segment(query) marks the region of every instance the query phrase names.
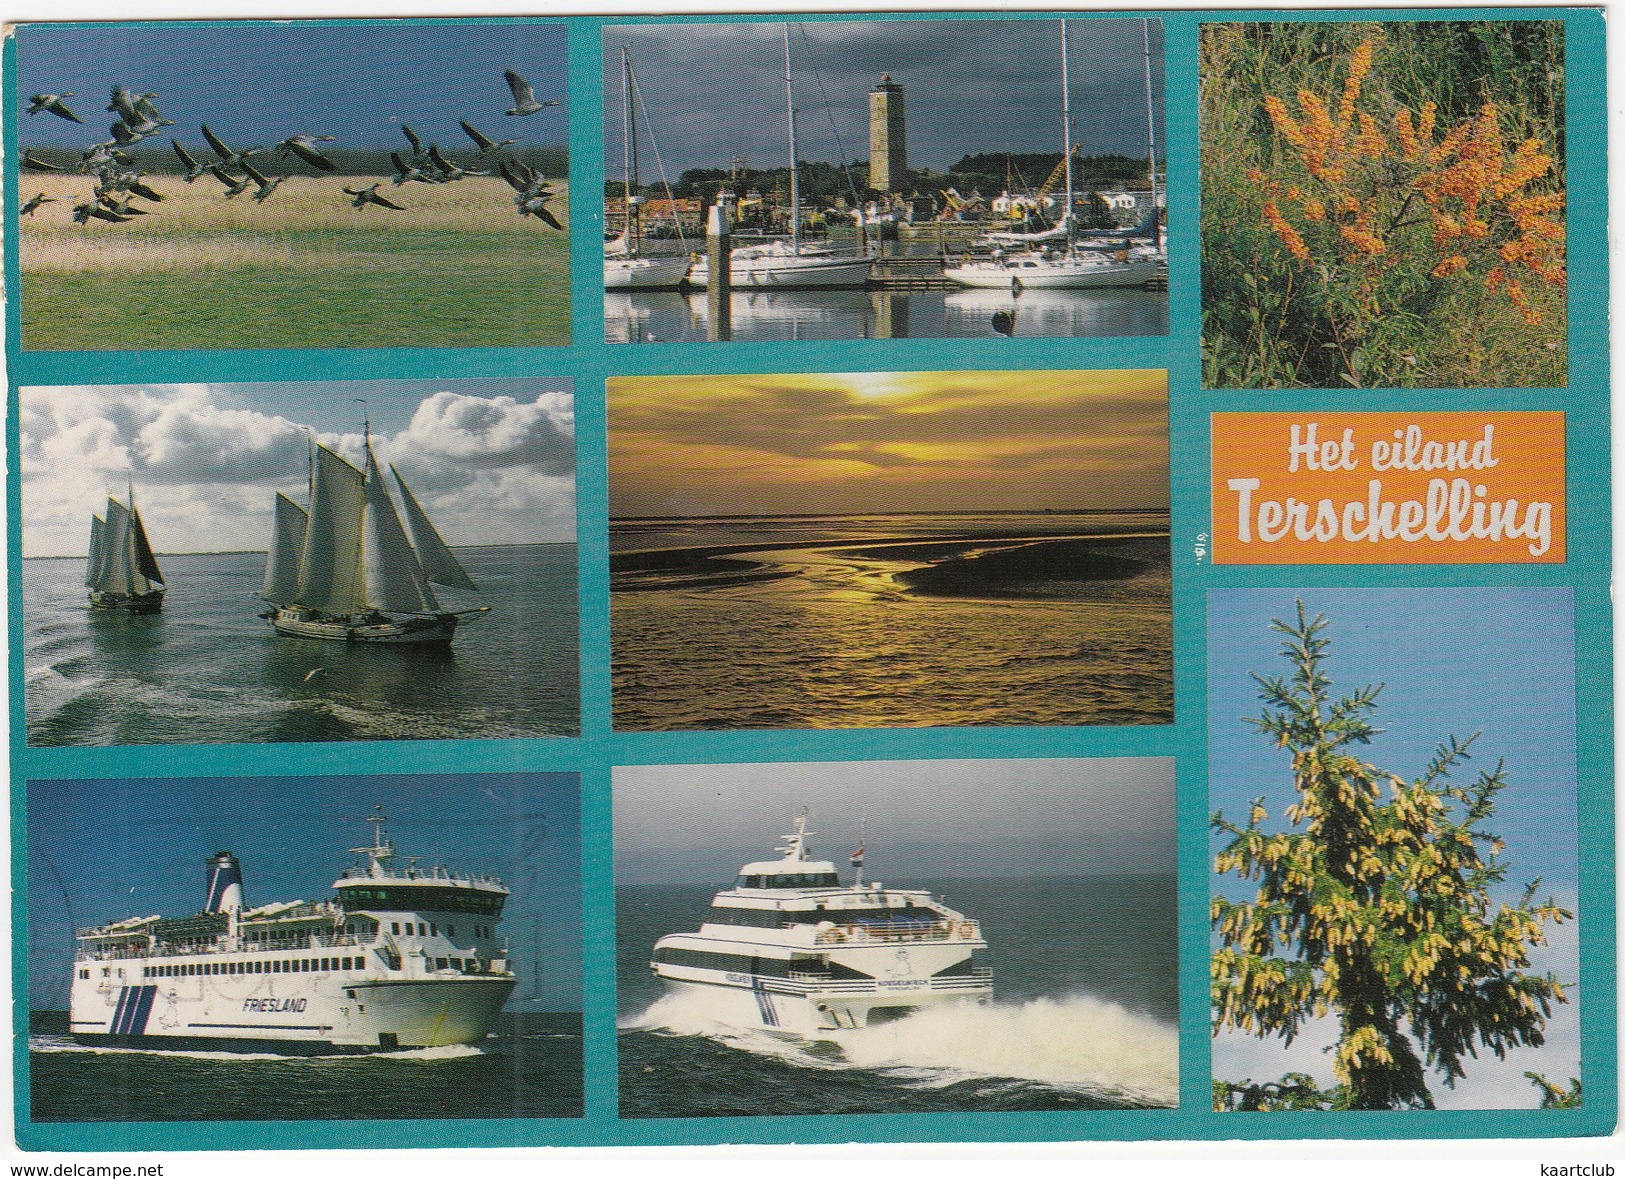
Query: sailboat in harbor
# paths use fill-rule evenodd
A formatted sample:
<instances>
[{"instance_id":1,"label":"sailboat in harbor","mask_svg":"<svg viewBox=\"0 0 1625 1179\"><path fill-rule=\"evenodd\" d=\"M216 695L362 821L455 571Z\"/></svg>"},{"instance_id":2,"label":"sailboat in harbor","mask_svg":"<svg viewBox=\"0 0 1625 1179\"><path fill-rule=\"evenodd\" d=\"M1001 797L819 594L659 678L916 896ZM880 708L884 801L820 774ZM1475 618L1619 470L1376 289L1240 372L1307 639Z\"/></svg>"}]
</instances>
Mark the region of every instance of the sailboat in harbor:
<instances>
[{"instance_id":1,"label":"sailboat in harbor","mask_svg":"<svg viewBox=\"0 0 1625 1179\"><path fill-rule=\"evenodd\" d=\"M92 609L122 611L132 614L150 614L161 612L165 591L164 576L156 560L135 502L132 487L128 493L129 507L109 496L103 516L93 515L85 581Z\"/></svg>"},{"instance_id":2,"label":"sailboat in harbor","mask_svg":"<svg viewBox=\"0 0 1625 1179\"><path fill-rule=\"evenodd\" d=\"M997 248L991 256L967 259L943 268L943 277L962 286L986 288L1083 289L1140 287L1160 276L1165 259L1154 250L1138 250L1126 244L1116 250L1078 248L1071 231L1075 196L1074 188L1072 122L1070 99L1068 27L1064 19L1060 23L1063 154L1065 173L1065 212L1060 223L1068 228L1063 241L1055 245L1032 245L1016 252Z\"/></svg>"},{"instance_id":3,"label":"sailboat in harbor","mask_svg":"<svg viewBox=\"0 0 1625 1179\"><path fill-rule=\"evenodd\" d=\"M838 251L829 247L802 242L798 153L789 24L783 27L784 74L789 152L790 238L737 247L729 253L730 288L844 287L865 287L875 260L868 252ZM690 285L704 287L709 285L709 266L704 256L696 259L687 277Z\"/></svg>"},{"instance_id":4,"label":"sailboat in harbor","mask_svg":"<svg viewBox=\"0 0 1625 1179\"><path fill-rule=\"evenodd\" d=\"M390 466L405 518L404 527L371 448L370 431L364 436L365 470L359 469L328 447L312 444L308 510L279 492L276 498L273 542L269 550L262 597L276 608L262 614L279 634L291 637L389 645L449 645L463 616L488 611L489 606L447 612L438 601L429 583L469 590L477 589L395 468Z\"/></svg>"},{"instance_id":5,"label":"sailboat in harbor","mask_svg":"<svg viewBox=\"0 0 1625 1179\"><path fill-rule=\"evenodd\" d=\"M625 216L621 233L604 244L604 285L607 290L678 288L687 276L691 260L686 251L676 254L644 254L640 218L641 194L638 178L639 129L637 119L636 87L628 49L623 45L621 52L623 108L623 184L625 203Z\"/></svg>"}]
</instances>

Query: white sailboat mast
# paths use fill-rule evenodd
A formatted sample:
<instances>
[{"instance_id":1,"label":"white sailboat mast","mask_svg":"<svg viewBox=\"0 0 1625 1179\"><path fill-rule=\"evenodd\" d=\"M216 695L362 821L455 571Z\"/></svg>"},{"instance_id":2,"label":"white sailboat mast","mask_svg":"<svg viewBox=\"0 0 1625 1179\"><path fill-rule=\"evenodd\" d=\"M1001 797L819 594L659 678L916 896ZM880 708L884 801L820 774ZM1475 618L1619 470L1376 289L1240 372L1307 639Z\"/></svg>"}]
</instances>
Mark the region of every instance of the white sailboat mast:
<instances>
[{"instance_id":1,"label":"white sailboat mast","mask_svg":"<svg viewBox=\"0 0 1625 1179\"><path fill-rule=\"evenodd\" d=\"M796 134L796 114L794 102L791 62L790 27L788 23L783 26L784 76L787 111L787 121L789 152L789 181L791 212L792 246L794 252L799 255L801 244L801 231L798 154Z\"/></svg>"},{"instance_id":2,"label":"white sailboat mast","mask_svg":"<svg viewBox=\"0 0 1625 1179\"><path fill-rule=\"evenodd\" d=\"M625 206L625 228L628 249L633 257L638 253L638 228L634 210L633 190L637 182L637 159L636 126L630 63L628 46L623 45L621 51L623 102L623 171Z\"/></svg>"},{"instance_id":3,"label":"white sailboat mast","mask_svg":"<svg viewBox=\"0 0 1625 1179\"><path fill-rule=\"evenodd\" d=\"M1072 253L1073 237L1072 223L1074 204L1074 176L1072 160L1072 122L1070 105L1068 26L1066 19L1060 21L1061 47L1062 114L1066 204L1061 222L1066 228L1066 244L1068 256Z\"/></svg>"},{"instance_id":4,"label":"white sailboat mast","mask_svg":"<svg viewBox=\"0 0 1625 1179\"><path fill-rule=\"evenodd\" d=\"M1149 19L1142 18L1142 36L1144 55L1145 94L1148 131L1148 143L1153 247L1160 249L1162 244L1158 194L1156 142L1152 90L1152 66L1149 33Z\"/></svg>"}]
</instances>

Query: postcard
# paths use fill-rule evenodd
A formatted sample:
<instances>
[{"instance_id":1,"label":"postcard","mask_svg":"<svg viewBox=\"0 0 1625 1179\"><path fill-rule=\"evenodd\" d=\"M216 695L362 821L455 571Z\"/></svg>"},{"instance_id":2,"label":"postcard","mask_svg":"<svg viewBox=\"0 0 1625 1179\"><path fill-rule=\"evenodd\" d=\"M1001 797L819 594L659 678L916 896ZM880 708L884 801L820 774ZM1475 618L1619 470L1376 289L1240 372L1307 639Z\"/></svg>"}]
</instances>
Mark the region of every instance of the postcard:
<instances>
[{"instance_id":1,"label":"postcard","mask_svg":"<svg viewBox=\"0 0 1625 1179\"><path fill-rule=\"evenodd\" d=\"M25 1163L196 1153L352 1170L376 1150L432 1150L434 1167L553 1160L542 1148L671 1148L1281 1142L1358 1152L1398 1141L1605 1143L1617 1127L1606 60L1601 9L979 10L894 11L202 19L36 20L7 27L3 72L14 1019L14 1142Z\"/></svg>"}]
</instances>

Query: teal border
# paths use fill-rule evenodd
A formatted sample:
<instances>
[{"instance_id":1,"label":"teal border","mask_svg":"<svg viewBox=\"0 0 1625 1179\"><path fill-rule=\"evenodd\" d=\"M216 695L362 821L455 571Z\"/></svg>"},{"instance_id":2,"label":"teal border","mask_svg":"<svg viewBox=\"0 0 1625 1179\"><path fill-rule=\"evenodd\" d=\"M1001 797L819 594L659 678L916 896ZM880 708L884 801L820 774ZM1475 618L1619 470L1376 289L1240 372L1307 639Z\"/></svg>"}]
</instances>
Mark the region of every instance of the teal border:
<instances>
[{"instance_id":1,"label":"teal border","mask_svg":"<svg viewBox=\"0 0 1625 1179\"><path fill-rule=\"evenodd\" d=\"M1599 9L1494 8L1493 19L1562 19L1568 27L1568 185L1588 198L1570 203L1570 385L1564 390L1380 392L1310 391L1291 395L1202 390L1199 364L1197 40L1203 22L1467 19L1473 9L1071 12L1069 21L1146 16L1164 24L1165 135L1170 184L1170 337L1118 340L907 340L813 343L604 345L597 242L603 222L592 197L604 183L600 68L604 28L629 24L869 20L1057 20L1061 13L945 13L565 18L570 75L573 343L552 348L101 353L20 352L18 302L8 301L8 568L13 780L181 775L567 771L581 774L583 883L585 976L610 981L585 995L585 1117L555 1120L35 1124L28 1121L27 998L20 985L13 1001L18 1142L27 1150L362 1148L906 1141L930 1142L1161 1139L1572 1137L1610 1133L1617 1114L1611 656L1604 38ZM1172 447L1176 724L1138 728L931 729L760 733L614 733L610 726L605 380L615 376L704 373L1165 367L1169 373ZM542 740L28 749L23 719L17 389L51 384L571 376L576 393L582 736ZM1178 758L1181 974L1180 1109L1161 1111L619 1120L616 1110L614 890L610 766L636 764L895 758L1169 756ZM1380 1114L1217 1115L1208 1110L1205 594L1212 587L1306 585L1560 585L1574 588L1578 634L1581 968L1586 1107L1573 1111L1446 1111ZM1568 565L1213 567L1193 553L1208 524L1208 414L1242 409L1404 410L1418 407L1461 410L1558 409L1568 415ZM16 39L3 45L5 188L18 193ZM13 928L26 933L25 795L13 789ZM26 948L22 936L13 941L13 977L26 980ZM4 259L7 290L20 289L15 251ZM6 201L4 231L16 241L16 201ZM477 23L559 23L494 17Z\"/></svg>"}]
</instances>

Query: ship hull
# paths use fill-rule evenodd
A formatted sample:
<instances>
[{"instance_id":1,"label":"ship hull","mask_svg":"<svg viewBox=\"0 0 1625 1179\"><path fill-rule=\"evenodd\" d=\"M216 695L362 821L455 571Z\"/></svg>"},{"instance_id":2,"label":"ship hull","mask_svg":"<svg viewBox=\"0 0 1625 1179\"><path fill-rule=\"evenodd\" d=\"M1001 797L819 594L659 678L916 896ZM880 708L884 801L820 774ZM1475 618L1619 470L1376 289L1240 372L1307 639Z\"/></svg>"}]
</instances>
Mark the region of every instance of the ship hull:
<instances>
[{"instance_id":1,"label":"ship hull","mask_svg":"<svg viewBox=\"0 0 1625 1179\"><path fill-rule=\"evenodd\" d=\"M887 980L884 986L870 987L864 984L804 987L780 978L693 970L687 978L661 974L662 982L669 991L694 998L714 1020L734 1027L763 1030L804 1039L829 1039L843 1032L901 1018L925 1008L961 1003L987 1004L992 998L991 980L967 977L960 985L946 986L933 979Z\"/></svg>"},{"instance_id":2,"label":"ship hull","mask_svg":"<svg viewBox=\"0 0 1625 1179\"><path fill-rule=\"evenodd\" d=\"M268 987L266 976L219 975L164 979L139 984L102 986L88 979L75 982L68 1030L77 1042L154 1050L265 1051L302 1055L391 1051L476 1044L487 1037L516 982L510 977L461 977L391 980L330 972ZM138 960L124 969L141 974Z\"/></svg>"},{"instance_id":3,"label":"ship hull","mask_svg":"<svg viewBox=\"0 0 1625 1179\"><path fill-rule=\"evenodd\" d=\"M1122 262L1114 260L1073 264L1065 260L1005 263L988 261L978 261L943 268L944 277L959 285L980 288L1072 289L1077 290L1143 287L1161 275L1160 263L1149 259L1130 259Z\"/></svg>"},{"instance_id":4,"label":"ship hull","mask_svg":"<svg viewBox=\"0 0 1625 1179\"><path fill-rule=\"evenodd\" d=\"M161 613L165 592L162 588L144 593L134 594L92 590L89 595L89 605L94 610L120 612L132 614L154 614Z\"/></svg>"},{"instance_id":5,"label":"ship hull","mask_svg":"<svg viewBox=\"0 0 1625 1179\"><path fill-rule=\"evenodd\" d=\"M759 258L744 258L737 250L730 260L730 287L734 289L843 288L866 287L873 264L868 257L846 257L812 254L765 253ZM696 261L689 273L688 284L706 288L709 284L708 264L702 259Z\"/></svg>"},{"instance_id":6,"label":"ship hull","mask_svg":"<svg viewBox=\"0 0 1625 1179\"><path fill-rule=\"evenodd\" d=\"M337 618L305 610L283 609L266 615L276 633L288 637L375 645L408 646L448 645L452 642L459 620L457 615L449 614L401 619L385 616L381 622L372 616Z\"/></svg>"},{"instance_id":7,"label":"ship hull","mask_svg":"<svg viewBox=\"0 0 1625 1179\"><path fill-rule=\"evenodd\" d=\"M686 255L657 256L630 258L606 258L604 264L604 284L606 290L649 289L676 289L682 285L689 272L691 261Z\"/></svg>"}]
</instances>

